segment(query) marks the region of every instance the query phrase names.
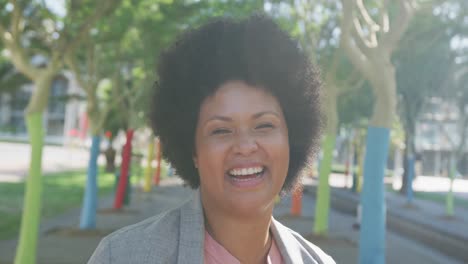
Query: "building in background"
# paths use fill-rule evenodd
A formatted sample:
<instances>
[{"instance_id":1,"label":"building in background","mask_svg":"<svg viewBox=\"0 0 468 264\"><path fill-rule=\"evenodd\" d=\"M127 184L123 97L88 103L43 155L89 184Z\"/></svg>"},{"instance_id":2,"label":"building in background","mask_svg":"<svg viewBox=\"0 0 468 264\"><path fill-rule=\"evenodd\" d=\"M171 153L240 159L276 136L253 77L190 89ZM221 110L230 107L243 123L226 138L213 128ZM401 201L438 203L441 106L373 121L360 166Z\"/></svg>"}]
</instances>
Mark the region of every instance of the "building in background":
<instances>
[{"instance_id":1,"label":"building in background","mask_svg":"<svg viewBox=\"0 0 468 264\"><path fill-rule=\"evenodd\" d=\"M63 72L54 78L50 91L48 106L43 116L45 138L45 142L51 144L59 144L63 145L83 141L86 135L87 128L86 107L86 103L84 99L84 93L77 83L72 74L68 72ZM26 108L34 87L32 83L27 83L16 89L11 92L0 93L0 140L28 141L24 116L24 112Z\"/></svg>"},{"instance_id":2,"label":"building in background","mask_svg":"<svg viewBox=\"0 0 468 264\"><path fill-rule=\"evenodd\" d=\"M420 154L422 163L421 173L424 175L446 175L451 156L455 153L461 142L461 134L463 122L461 122L461 114L465 115L468 113L460 113L456 103L451 101L445 100L435 97L429 100L424 109L417 122L415 142L416 151ZM462 156L458 158L457 169L460 174L468 176L467 149L466 145L462 152Z\"/></svg>"}]
</instances>

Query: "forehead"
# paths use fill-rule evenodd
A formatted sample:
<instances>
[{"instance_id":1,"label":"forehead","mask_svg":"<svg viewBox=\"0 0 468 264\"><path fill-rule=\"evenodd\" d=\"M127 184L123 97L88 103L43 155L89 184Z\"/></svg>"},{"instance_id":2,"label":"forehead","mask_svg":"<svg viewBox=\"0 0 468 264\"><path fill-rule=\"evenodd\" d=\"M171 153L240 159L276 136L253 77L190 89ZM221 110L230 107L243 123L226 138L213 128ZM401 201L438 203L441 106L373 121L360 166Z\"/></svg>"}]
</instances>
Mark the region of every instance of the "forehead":
<instances>
[{"instance_id":1,"label":"forehead","mask_svg":"<svg viewBox=\"0 0 468 264\"><path fill-rule=\"evenodd\" d=\"M280 115L283 113L277 99L269 92L261 88L249 85L241 81L230 81L220 86L220 88L215 93L204 100L200 108L200 119L207 118L212 115L224 115L228 116L248 114L249 115L264 111L273 111Z\"/></svg>"}]
</instances>

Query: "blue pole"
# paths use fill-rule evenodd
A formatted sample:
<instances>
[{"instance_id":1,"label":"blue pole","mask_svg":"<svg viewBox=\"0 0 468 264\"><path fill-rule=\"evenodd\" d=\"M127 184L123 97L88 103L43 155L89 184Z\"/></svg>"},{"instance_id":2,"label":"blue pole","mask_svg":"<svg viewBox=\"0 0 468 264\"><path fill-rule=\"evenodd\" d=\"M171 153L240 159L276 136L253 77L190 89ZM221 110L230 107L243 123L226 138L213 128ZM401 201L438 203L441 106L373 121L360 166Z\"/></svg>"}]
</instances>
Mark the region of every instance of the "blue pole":
<instances>
[{"instance_id":1,"label":"blue pole","mask_svg":"<svg viewBox=\"0 0 468 264\"><path fill-rule=\"evenodd\" d=\"M366 151L364 167L364 178L363 187L361 195L362 213L362 217L360 234L359 253L359 264L385 264L385 236L386 214L384 181L384 174L387 162L390 134L390 130L387 128L369 126L367 136Z\"/></svg>"},{"instance_id":2,"label":"blue pole","mask_svg":"<svg viewBox=\"0 0 468 264\"><path fill-rule=\"evenodd\" d=\"M83 202L80 221L80 229L94 229L96 226L97 195L97 160L99 155L100 145L100 136L94 135L92 138L92 143L90 151L90 157L88 166L86 187Z\"/></svg>"},{"instance_id":3,"label":"blue pole","mask_svg":"<svg viewBox=\"0 0 468 264\"><path fill-rule=\"evenodd\" d=\"M415 163L415 159L413 155L409 155L408 160L407 159L408 164L407 169L408 169L407 176L407 191L406 189L407 197L407 202L410 203L412 202L413 198L413 193L412 184L414 176L415 169L414 167Z\"/></svg>"},{"instance_id":4,"label":"blue pole","mask_svg":"<svg viewBox=\"0 0 468 264\"><path fill-rule=\"evenodd\" d=\"M356 168L360 167L359 166L358 161L358 152L357 150L358 146L357 145L354 151L353 159L352 164L353 162L352 171L352 179L353 177L352 186L352 192L356 193L357 191L357 173Z\"/></svg>"}]
</instances>

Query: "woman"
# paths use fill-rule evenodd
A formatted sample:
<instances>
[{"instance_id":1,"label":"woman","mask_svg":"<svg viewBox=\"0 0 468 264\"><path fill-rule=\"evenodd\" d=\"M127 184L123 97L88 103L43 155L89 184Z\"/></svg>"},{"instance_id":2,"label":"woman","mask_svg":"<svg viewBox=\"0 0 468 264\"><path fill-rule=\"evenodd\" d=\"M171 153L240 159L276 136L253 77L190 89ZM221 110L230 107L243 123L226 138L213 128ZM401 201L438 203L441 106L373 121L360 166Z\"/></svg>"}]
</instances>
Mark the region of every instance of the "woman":
<instances>
[{"instance_id":1,"label":"woman","mask_svg":"<svg viewBox=\"0 0 468 264\"><path fill-rule=\"evenodd\" d=\"M295 188L299 174L316 148L319 135L320 121L318 76L297 44L270 19L261 15L255 15L245 20L217 19L197 29L186 32L160 57L158 69L159 82L156 86L151 119L155 133L159 135L164 148L164 154L187 184L196 190L193 198L180 207L119 231L105 238L100 244L89 263L335 263L332 259L321 250L272 218L275 195Z\"/></svg>"}]
</instances>

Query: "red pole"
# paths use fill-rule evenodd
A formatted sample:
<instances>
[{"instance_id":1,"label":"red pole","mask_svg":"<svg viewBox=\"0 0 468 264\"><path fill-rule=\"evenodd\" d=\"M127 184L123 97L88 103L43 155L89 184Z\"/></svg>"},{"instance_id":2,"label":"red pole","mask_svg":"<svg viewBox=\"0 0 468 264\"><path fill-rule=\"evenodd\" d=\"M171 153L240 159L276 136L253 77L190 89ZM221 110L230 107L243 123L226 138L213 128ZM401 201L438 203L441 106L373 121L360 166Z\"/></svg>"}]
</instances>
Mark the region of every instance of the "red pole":
<instances>
[{"instance_id":1,"label":"red pole","mask_svg":"<svg viewBox=\"0 0 468 264\"><path fill-rule=\"evenodd\" d=\"M159 139L157 141L157 155L156 153L157 167L154 176L154 184L157 186L159 186L160 180L161 167L162 155L161 151L162 153L161 143Z\"/></svg>"},{"instance_id":2,"label":"red pole","mask_svg":"<svg viewBox=\"0 0 468 264\"><path fill-rule=\"evenodd\" d=\"M79 136L82 140L86 138L88 128L89 124L88 116L86 112L82 114L80 122L80 127Z\"/></svg>"},{"instance_id":3,"label":"red pole","mask_svg":"<svg viewBox=\"0 0 468 264\"><path fill-rule=\"evenodd\" d=\"M292 198L291 215L296 216L301 216L302 206L302 188L297 188L293 193Z\"/></svg>"},{"instance_id":4,"label":"red pole","mask_svg":"<svg viewBox=\"0 0 468 264\"><path fill-rule=\"evenodd\" d=\"M131 156L132 143L132 139L134 131L132 129L128 129L126 135L126 142L122 154L122 162L120 174L119 181L115 198L114 203L114 209L121 209L122 207L127 187L129 168Z\"/></svg>"}]
</instances>

